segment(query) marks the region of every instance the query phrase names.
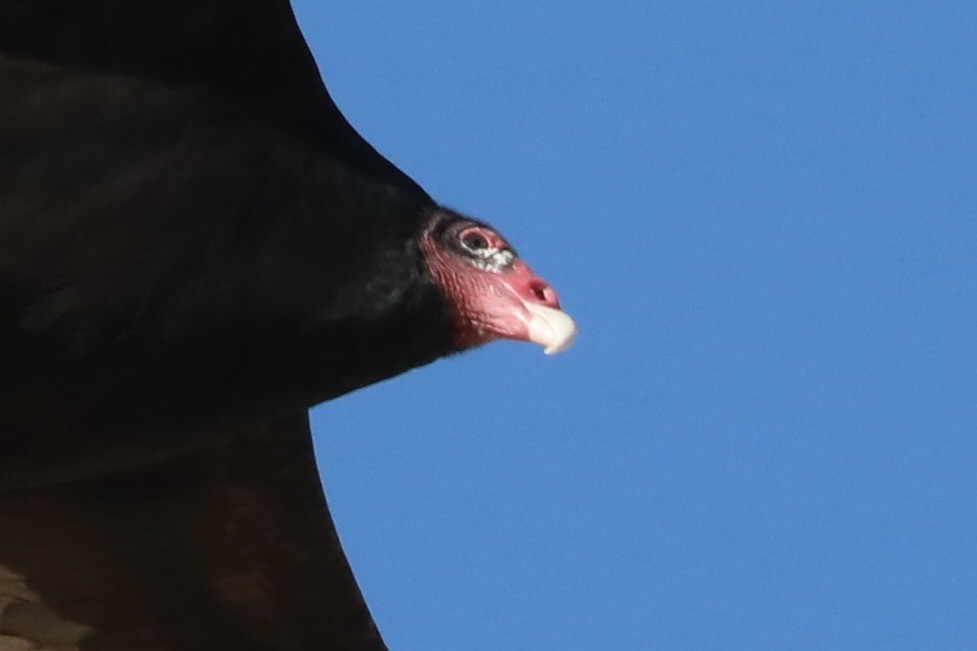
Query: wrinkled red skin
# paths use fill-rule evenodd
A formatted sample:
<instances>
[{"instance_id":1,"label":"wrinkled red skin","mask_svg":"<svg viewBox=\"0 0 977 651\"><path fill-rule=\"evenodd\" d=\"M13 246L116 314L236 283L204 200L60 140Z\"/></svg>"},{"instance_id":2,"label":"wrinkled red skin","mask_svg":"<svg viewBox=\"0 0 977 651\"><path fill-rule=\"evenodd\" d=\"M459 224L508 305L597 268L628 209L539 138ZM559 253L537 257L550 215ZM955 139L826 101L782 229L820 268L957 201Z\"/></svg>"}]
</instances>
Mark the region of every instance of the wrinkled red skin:
<instances>
[{"instance_id":1,"label":"wrinkled red skin","mask_svg":"<svg viewBox=\"0 0 977 651\"><path fill-rule=\"evenodd\" d=\"M557 294L549 284L534 273L526 263L517 257L506 267L498 271L481 269L474 265L478 258L468 253L461 247L449 247L447 243L436 238L431 227L420 237L420 245L429 271L441 287L452 313L455 325L455 343L459 350L475 347L497 339L530 341L528 326L531 316L525 304L537 304L557 309L561 308ZM474 234L483 237L489 248L513 251L507 241L494 230L484 225L474 223L458 232L459 241Z\"/></svg>"}]
</instances>

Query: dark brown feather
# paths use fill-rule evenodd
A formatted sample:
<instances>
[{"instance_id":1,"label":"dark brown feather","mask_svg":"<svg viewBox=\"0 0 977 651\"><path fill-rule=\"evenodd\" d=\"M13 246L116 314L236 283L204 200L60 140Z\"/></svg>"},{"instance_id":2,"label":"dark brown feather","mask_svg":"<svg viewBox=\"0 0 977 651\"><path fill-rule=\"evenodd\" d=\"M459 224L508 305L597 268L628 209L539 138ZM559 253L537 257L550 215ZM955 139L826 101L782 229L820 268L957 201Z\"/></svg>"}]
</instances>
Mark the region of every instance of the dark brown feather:
<instances>
[{"instance_id":1,"label":"dark brown feather","mask_svg":"<svg viewBox=\"0 0 977 651\"><path fill-rule=\"evenodd\" d=\"M9 605L0 614L0 649L5 649L2 635L63 644L87 630L79 643L85 651L161 651L175 649L303 650L384 648L342 551L323 496L314 461L307 416L301 415L250 431L226 444L132 471L52 487L0 496L0 600L3 604L4 576L20 576L36 599L10 599L11 603L43 603L41 625L32 627Z\"/></svg>"},{"instance_id":2,"label":"dark brown feather","mask_svg":"<svg viewBox=\"0 0 977 651\"><path fill-rule=\"evenodd\" d=\"M306 408L429 362L455 349L445 300L424 267L417 239L437 208L424 191L356 134L329 97L286 0L4 0L0 10L0 651L25 648L98 651L382 649L381 641L339 545L314 467Z\"/></svg>"}]
</instances>

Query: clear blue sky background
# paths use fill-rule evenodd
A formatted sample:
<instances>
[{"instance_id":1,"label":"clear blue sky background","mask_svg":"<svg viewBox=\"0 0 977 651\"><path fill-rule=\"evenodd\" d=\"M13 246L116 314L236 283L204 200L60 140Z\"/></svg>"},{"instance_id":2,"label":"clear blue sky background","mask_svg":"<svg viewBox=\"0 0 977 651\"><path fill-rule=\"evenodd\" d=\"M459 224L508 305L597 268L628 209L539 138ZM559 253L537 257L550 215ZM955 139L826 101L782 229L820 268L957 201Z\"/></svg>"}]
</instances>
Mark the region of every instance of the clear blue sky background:
<instances>
[{"instance_id":1,"label":"clear blue sky background","mask_svg":"<svg viewBox=\"0 0 977 651\"><path fill-rule=\"evenodd\" d=\"M441 201L496 224L558 291L582 328L576 349L552 360L530 345L496 344L317 408L313 415L322 474L345 547L384 636L395 650L470 649L976 649L977 629L977 4L971 2L659 2L339 3L302 0L295 8L339 107L365 136Z\"/></svg>"}]
</instances>

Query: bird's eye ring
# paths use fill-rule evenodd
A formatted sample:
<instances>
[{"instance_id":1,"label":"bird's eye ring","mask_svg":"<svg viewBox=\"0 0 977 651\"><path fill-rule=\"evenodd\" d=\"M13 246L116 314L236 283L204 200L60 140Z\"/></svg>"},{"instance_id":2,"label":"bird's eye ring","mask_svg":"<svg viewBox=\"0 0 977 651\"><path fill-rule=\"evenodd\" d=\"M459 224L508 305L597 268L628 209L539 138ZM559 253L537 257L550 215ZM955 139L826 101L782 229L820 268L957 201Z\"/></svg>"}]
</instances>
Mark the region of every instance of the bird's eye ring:
<instances>
[{"instance_id":1,"label":"bird's eye ring","mask_svg":"<svg viewBox=\"0 0 977 651\"><path fill-rule=\"evenodd\" d=\"M478 229L469 229L461 234L459 238L463 247L472 252L477 253L489 249L489 241Z\"/></svg>"}]
</instances>

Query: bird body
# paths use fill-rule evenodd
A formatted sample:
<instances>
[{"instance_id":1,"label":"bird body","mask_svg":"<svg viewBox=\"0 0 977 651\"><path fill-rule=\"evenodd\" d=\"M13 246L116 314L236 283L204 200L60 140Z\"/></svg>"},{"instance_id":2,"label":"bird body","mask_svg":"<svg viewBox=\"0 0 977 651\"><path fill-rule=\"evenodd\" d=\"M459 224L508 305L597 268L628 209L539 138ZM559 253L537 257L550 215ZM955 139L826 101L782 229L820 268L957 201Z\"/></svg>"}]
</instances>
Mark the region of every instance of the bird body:
<instances>
[{"instance_id":1,"label":"bird body","mask_svg":"<svg viewBox=\"0 0 977 651\"><path fill-rule=\"evenodd\" d=\"M12 0L0 6L0 444L0 651L27 644L91 650L384 648L337 542L315 471L306 411L311 406L497 337L532 340L555 352L570 344L574 330L552 291L491 227L443 208L356 134L327 94L286 2Z\"/></svg>"}]
</instances>

